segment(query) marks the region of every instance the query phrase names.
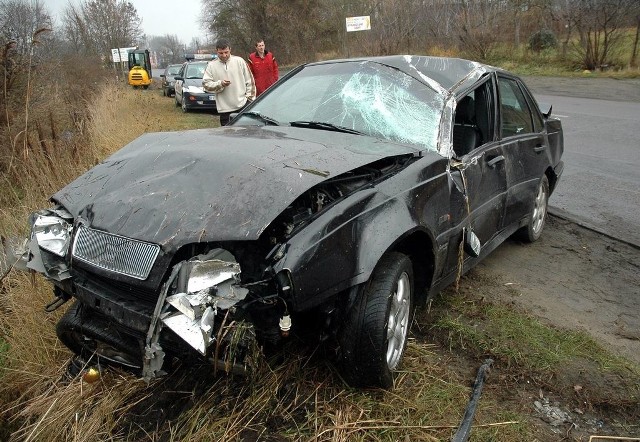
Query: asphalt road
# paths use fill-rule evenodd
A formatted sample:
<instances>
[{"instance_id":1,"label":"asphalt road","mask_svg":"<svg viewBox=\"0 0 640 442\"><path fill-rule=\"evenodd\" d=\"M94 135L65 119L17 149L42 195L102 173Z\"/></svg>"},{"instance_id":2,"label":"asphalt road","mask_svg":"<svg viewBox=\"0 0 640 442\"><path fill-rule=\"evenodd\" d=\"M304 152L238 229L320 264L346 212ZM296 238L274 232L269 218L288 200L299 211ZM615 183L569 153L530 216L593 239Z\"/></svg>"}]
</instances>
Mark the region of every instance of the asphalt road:
<instances>
[{"instance_id":1,"label":"asphalt road","mask_svg":"<svg viewBox=\"0 0 640 442\"><path fill-rule=\"evenodd\" d=\"M526 82L531 86L538 101L553 104L553 115L561 119L564 128L565 148L564 156L565 168L560 184L550 200L551 212L568 218L585 226L640 247L640 80L526 78Z\"/></svg>"}]
</instances>

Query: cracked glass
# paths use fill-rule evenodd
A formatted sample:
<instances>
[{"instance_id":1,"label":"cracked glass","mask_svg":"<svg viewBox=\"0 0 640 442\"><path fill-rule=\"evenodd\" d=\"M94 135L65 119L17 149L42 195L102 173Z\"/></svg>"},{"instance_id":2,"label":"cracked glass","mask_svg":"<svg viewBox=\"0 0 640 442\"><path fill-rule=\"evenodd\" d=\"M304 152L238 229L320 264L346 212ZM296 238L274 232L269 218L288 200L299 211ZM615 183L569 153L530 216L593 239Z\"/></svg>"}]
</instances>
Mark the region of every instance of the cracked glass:
<instances>
[{"instance_id":1,"label":"cracked glass","mask_svg":"<svg viewBox=\"0 0 640 442\"><path fill-rule=\"evenodd\" d=\"M375 137L418 146L422 149L437 151L437 138L445 97L417 79L397 69L374 62L360 61L307 66L284 83L269 91L251 110L276 121L282 125L304 122L321 123ZM262 124L258 118L241 117L237 124ZM317 123L313 128L318 129Z\"/></svg>"}]
</instances>

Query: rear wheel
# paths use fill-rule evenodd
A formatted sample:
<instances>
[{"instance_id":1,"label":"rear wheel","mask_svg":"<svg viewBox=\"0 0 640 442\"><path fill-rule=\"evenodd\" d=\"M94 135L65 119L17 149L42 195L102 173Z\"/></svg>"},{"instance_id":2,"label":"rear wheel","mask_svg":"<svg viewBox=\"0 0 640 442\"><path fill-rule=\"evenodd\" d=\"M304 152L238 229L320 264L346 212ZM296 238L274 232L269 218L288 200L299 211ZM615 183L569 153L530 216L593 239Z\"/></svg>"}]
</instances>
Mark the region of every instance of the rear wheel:
<instances>
[{"instance_id":1,"label":"rear wheel","mask_svg":"<svg viewBox=\"0 0 640 442\"><path fill-rule=\"evenodd\" d=\"M393 386L393 373L398 367L406 347L408 332L413 316L413 273L411 260L404 254L394 252L386 255L380 260L369 281L358 290L354 304L347 313L345 323L339 337L341 351L343 375L349 384L355 386L389 388Z\"/></svg>"},{"instance_id":2,"label":"rear wheel","mask_svg":"<svg viewBox=\"0 0 640 442\"><path fill-rule=\"evenodd\" d=\"M540 181L532 202L532 207L528 219L527 225L518 230L517 235L520 239L526 242L535 242L541 235L546 221L548 205L549 191L549 183L545 174Z\"/></svg>"},{"instance_id":3,"label":"rear wheel","mask_svg":"<svg viewBox=\"0 0 640 442\"><path fill-rule=\"evenodd\" d=\"M61 342L75 353L88 360L93 359L108 365L114 365L137 369L142 367L142 355L141 344L133 337L119 333L117 329L98 317L87 314L79 303L75 302L61 318L56 327L56 333Z\"/></svg>"}]
</instances>

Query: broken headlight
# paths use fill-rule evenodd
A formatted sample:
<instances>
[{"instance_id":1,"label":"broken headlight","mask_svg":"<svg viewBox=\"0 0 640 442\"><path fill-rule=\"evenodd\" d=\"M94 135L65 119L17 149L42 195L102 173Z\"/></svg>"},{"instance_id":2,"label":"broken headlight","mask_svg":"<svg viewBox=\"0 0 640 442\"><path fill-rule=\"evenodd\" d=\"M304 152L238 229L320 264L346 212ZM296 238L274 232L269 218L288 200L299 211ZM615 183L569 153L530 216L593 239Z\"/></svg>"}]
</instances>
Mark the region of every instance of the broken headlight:
<instances>
[{"instance_id":1,"label":"broken headlight","mask_svg":"<svg viewBox=\"0 0 640 442\"><path fill-rule=\"evenodd\" d=\"M33 215L31 236L35 238L39 246L44 249L61 257L65 256L68 250L71 235L72 225L61 218L56 216L37 214Z\"/></svg>"}]
</instances>

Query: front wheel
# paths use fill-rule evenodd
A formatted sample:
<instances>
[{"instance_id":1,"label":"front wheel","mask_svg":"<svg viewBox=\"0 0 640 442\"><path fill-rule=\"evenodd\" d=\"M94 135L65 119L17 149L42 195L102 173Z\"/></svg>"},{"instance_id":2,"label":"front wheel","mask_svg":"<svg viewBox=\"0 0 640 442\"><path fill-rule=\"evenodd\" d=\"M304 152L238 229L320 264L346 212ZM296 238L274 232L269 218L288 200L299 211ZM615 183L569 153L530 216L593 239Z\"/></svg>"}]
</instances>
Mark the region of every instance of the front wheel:
<instances>
[{"instance_id":1,"label":"front wheel","mask_svg":"<svg viewBox=\"0 0 640 442\"><path fill-rule=\"evenodd\" d=\"M543 175L540 181L533 200L531 210L529 214L527 224L519 230L518 229L517 235L520 239L526 242L534 242L540 238L545 224L548 210L549 184L547 177Z\"/></svg>"},{"instance_id":2,"label":"front wheel","mask_svg":"<svg viewBox=\"0 0 640 442\"><path fill-rule=\"evenodd\" d=\"M393 386L393 374L399 365L406 346L408 333L413 317L413 272L411 260L404 254L394 252L386 255L380 260L369 281L359 288L353 305L347 313L344 325L339 336L342 364L342 372L347 382L352 386L389 388Z\"/></svg>"},{"instance_id":3,"label":"front wheel","mask_svg":"<svg viewBox=\"0 0 640 442\"><path fill-rule=\"evenodd\" d=\"M184 95L183 94L181 102L181 106L182 112L187 113L188 111L187 105L186 102Z\"/></svg>"}]
</instances>

